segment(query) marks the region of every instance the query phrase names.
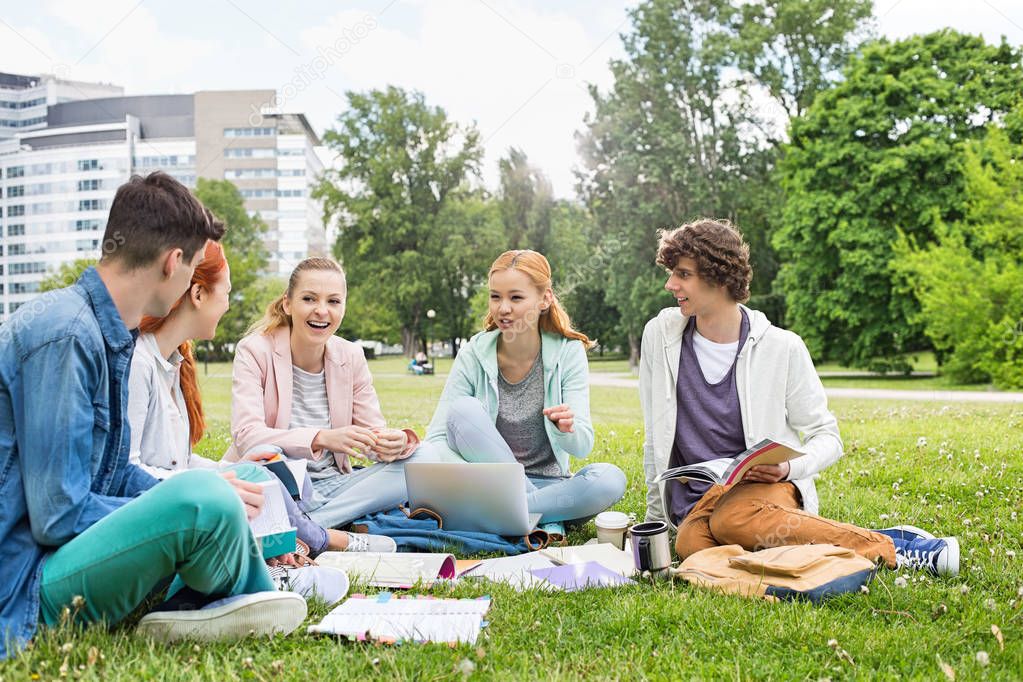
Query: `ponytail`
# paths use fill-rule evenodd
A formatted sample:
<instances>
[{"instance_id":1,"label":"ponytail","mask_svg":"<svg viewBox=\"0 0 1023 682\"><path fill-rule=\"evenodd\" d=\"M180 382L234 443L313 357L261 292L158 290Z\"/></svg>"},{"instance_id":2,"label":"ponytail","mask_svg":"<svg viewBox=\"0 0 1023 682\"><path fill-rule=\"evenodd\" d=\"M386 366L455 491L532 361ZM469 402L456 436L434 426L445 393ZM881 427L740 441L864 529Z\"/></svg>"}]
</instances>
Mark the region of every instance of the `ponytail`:
<instances>
[{"instance_id":1,"label":"ponytail","mask_svg":"<svg viewBox=\"0 0 1023 682\"><path fill-rule=\"evenodd\" d=\"M194 357L192 341L187 341L178 347L178 351L183 357L179 370L179 380L189 422L189 441L193 448L203 437L206 425L197 378L196 362Z\"/></svg>"}]
</instances>

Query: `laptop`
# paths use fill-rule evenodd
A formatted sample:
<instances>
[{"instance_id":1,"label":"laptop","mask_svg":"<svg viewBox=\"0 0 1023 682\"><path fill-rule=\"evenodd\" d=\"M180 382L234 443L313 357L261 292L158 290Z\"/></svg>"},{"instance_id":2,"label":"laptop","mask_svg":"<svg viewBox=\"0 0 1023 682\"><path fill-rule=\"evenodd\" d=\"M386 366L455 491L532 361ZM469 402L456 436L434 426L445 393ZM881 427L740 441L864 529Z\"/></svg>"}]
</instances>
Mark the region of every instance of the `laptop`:
<instances>
[{"instance_id":1,"label":"laptop","mask_svg":"<svg viewBox=\"0 0 1023 682\"><path fill-rule=\"evenodd\" d=\"M407 462L404 468L410 510L426 508L441 516L444 530L494 533L503 536L524 536L535 530L541 515L528 513L524 483L525 477L523 464L517 463L460 463Z\"/></svg>"}]
</instances>

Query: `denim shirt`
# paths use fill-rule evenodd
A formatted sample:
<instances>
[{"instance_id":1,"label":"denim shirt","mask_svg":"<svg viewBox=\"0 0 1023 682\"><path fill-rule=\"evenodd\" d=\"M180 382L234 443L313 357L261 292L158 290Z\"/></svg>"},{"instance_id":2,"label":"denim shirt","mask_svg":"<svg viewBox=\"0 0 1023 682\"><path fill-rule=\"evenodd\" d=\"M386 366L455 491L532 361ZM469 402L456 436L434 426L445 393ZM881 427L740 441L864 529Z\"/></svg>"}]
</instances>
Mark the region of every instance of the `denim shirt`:
<instances>
[{"instance_id":1,"label":"denim shirt","mask_svg":"<svg viewBox=\"0 0 1023 682\"><path fill-rule=\"evenodd\" d=\"M126 417L128 376L136 336L126 328L106 288L95 269L89 267L75 285L40 296L20 308L0 329L0 554L0 660L13 654L33 636L39 620L41 572L45 558L88 528L158 482L129 461L130 434Z\"/></svg>"}]
</instances>

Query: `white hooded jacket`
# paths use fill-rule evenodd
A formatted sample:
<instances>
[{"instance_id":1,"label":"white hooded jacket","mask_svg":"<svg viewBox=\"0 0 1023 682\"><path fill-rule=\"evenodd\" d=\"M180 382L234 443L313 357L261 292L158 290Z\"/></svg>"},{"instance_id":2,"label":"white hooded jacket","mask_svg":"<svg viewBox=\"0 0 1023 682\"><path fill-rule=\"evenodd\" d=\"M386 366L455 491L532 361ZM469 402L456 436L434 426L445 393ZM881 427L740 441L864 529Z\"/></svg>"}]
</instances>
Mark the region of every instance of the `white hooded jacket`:
<instances>
[{"instance_id":1,"label":"white hooded jacket","mask_svg":"<svg viewBox=\"0 0 1023 682\"><path fill-rule=\"evenodd\" d=\"M736 384L744 434L747 448L766 437L799 448L807 454L790 462L789 478L801 492L803 508L808 512L818 514L819 503L814 481L816 474L836 462L844 452L835 416L828 410L826 394L802 339L794 333L773 326L763 313L742 306L751 324L748 336L736 359ZM663 483L655 483L655 478L668 467L675 436L677 413L677 385L682 339L687 319L676 306L663 310L645 326L642 341L639 386L644 419L644 470L648 489L646 520L669 520Z\"/></svg>"}]
</instances>

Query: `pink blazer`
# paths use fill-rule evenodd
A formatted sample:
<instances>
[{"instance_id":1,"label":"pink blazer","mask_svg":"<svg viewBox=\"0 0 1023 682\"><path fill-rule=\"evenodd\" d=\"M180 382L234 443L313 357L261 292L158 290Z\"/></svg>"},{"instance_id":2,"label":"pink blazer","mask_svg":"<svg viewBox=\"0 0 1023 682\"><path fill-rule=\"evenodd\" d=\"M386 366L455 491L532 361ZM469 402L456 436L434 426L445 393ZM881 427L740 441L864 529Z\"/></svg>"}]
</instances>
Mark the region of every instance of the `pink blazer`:
<instances>
[{"instance_id":1,"label":"pink blazer","mask_svg":"<svg viewBox=\"0 0 1023 682\"><path fill-rule=\"evenodd\" d=\"M231 461L255 445L272 444L280 446L289 457L319 459L324 451L311 449L319 428L290 428L293 385L292 361L290 347L290 328L285 326L269 334L252 334L242 339L237 346L233 369L232 412L232 446L224 458ZM373 385L372 378L361 346L335 336L327 342L324 366L331 429L354 425L370 428L386 426ZM353 470L346 454L334 453L336 464L343 473ZM414 432L407 430L409 437L408 455L418 446L419 440Z\"/></svg>"}]
</instances>

